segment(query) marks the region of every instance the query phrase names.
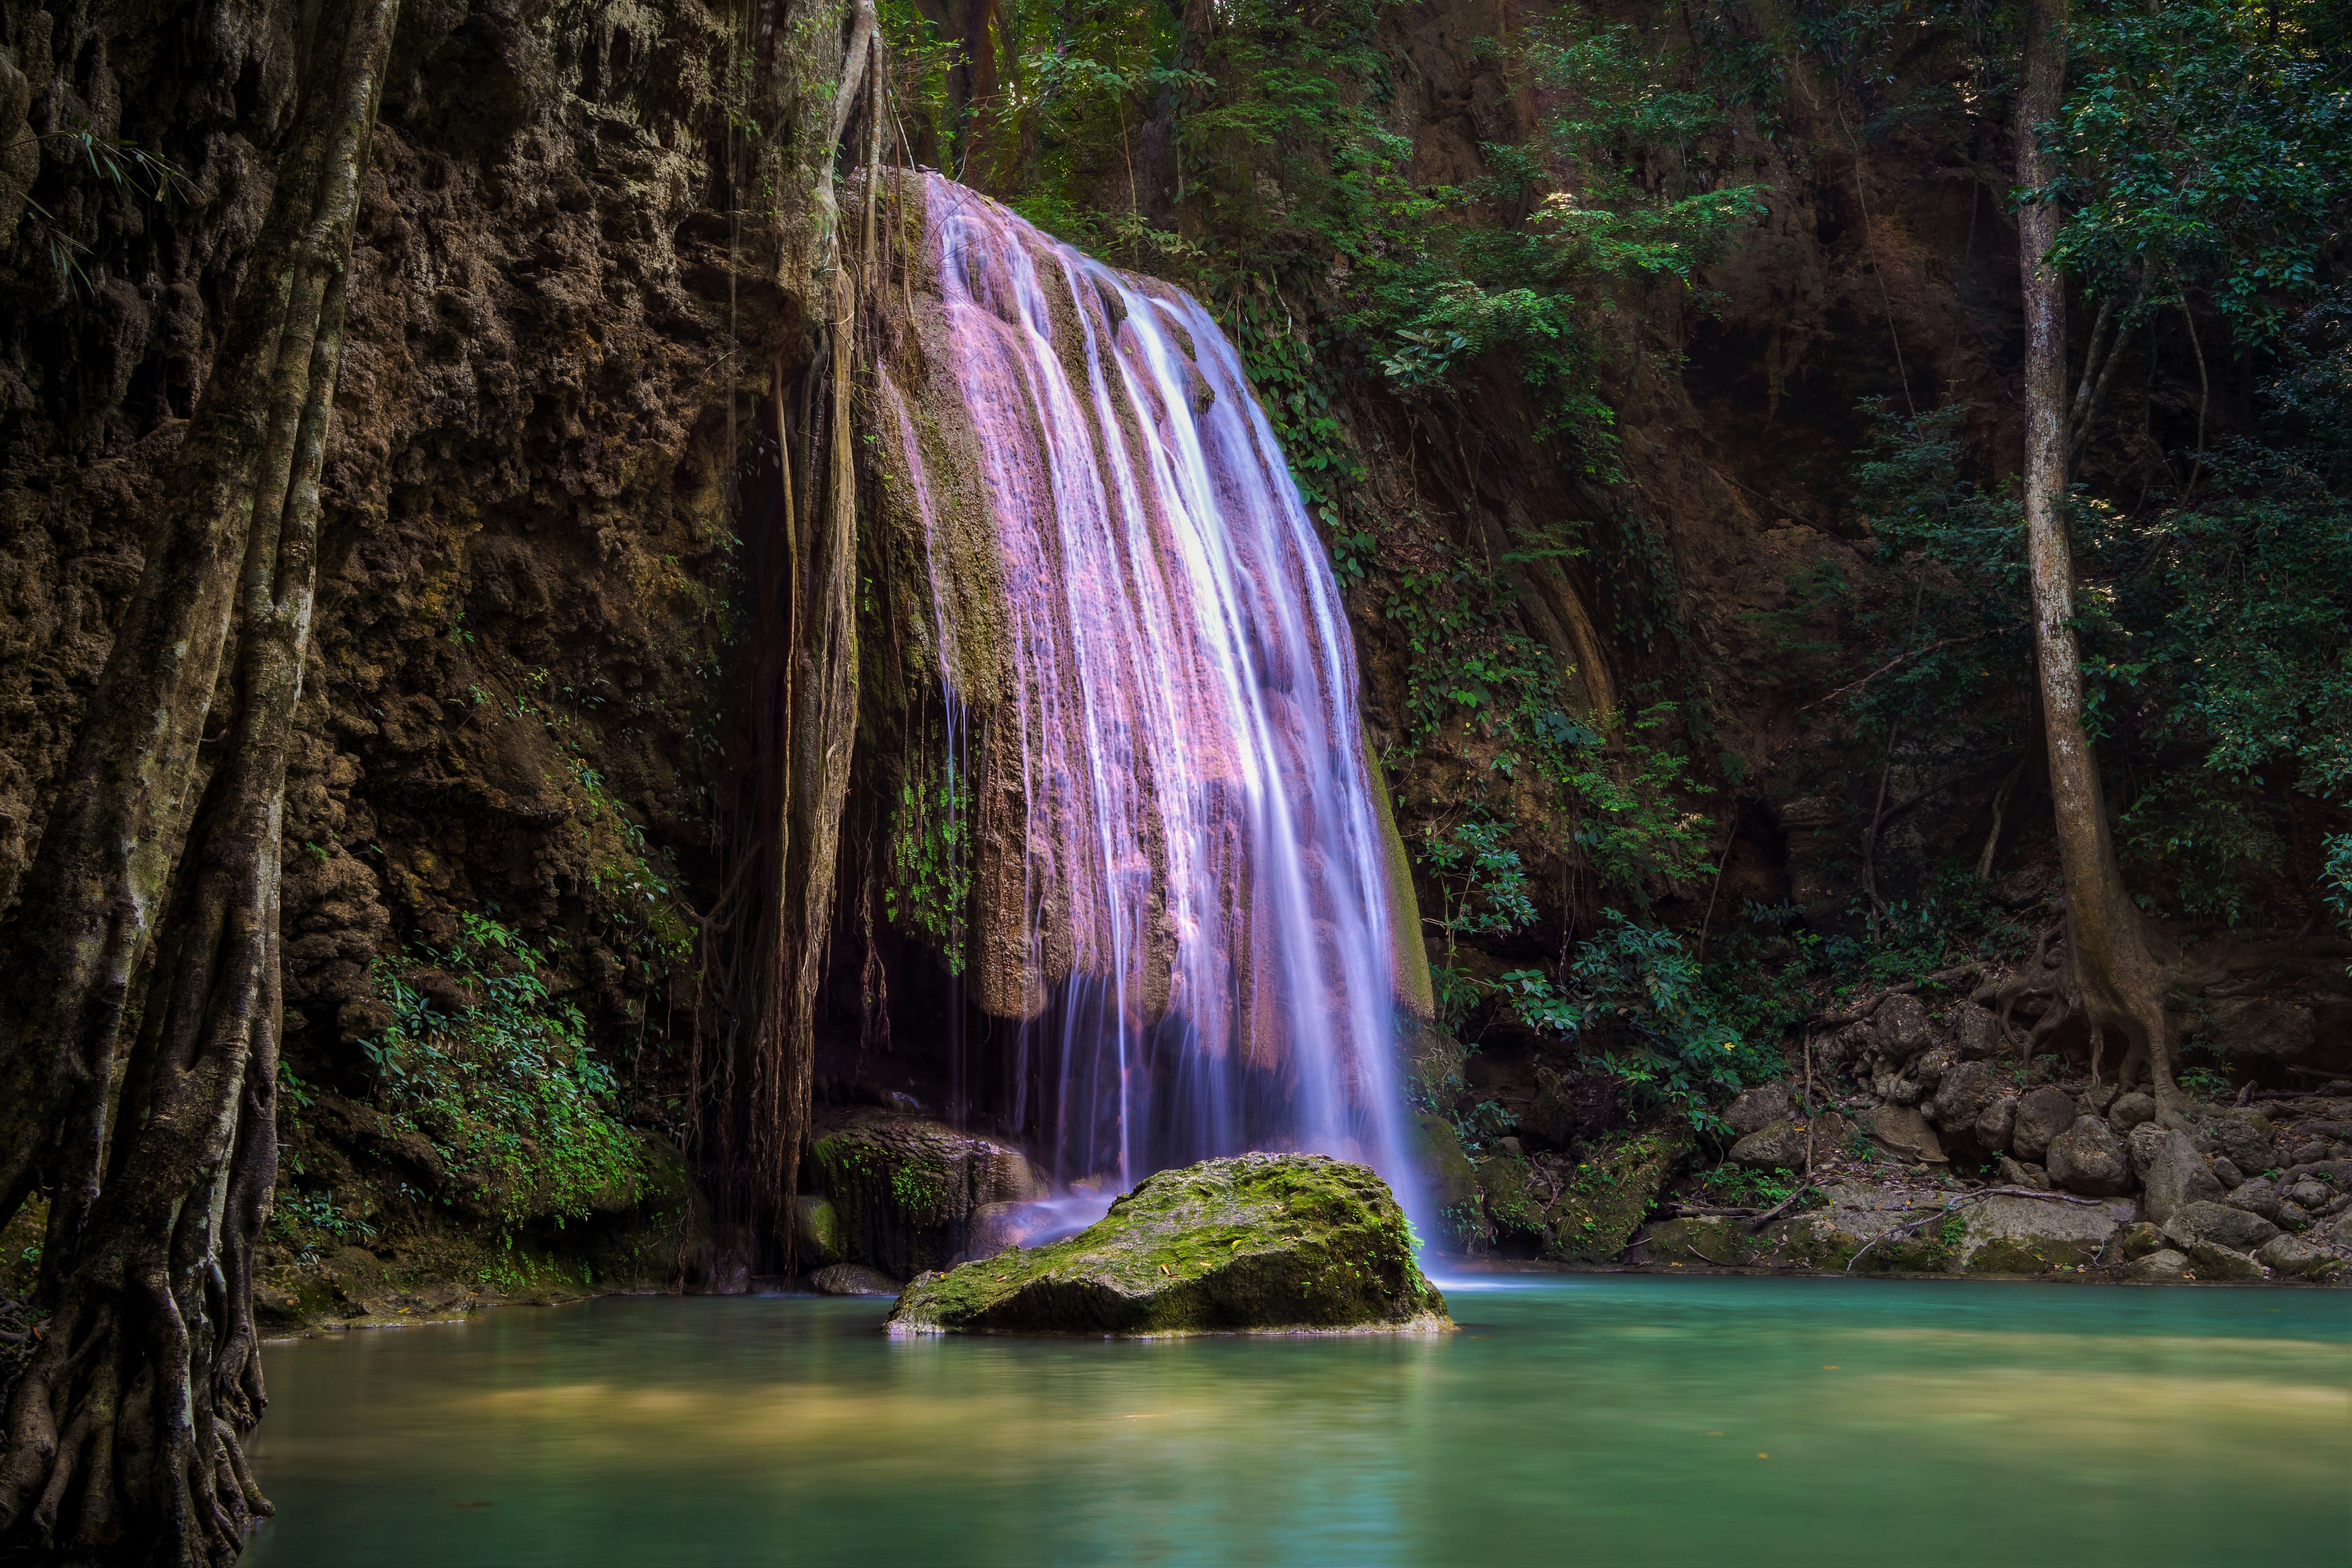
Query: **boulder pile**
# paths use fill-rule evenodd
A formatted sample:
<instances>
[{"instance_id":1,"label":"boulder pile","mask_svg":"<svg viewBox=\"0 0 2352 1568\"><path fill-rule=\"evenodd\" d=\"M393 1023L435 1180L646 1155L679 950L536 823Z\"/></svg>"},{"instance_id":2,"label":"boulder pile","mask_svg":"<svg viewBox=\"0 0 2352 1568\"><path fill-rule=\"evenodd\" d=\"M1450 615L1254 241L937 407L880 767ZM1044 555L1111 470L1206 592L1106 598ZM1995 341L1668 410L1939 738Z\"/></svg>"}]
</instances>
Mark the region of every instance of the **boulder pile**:
<instances>
[{"instance_id":1,"label":"boulder pile","mask_svg":"<svg viewBox=\"0 0 2352 1568\"><path fill-rule=\"evenodd\" d=\"M2352 1083L2328 1083L2311 1095L2273 1093L2261 1104L2197 1103L2166 1113L2149 1095L2086 1080L2037 1081L2004 1049L1992 1014L1963 1002L1933 1016L1915 996L1896 994L1815 1047L1821 1083L1851 1085L1809 1110L1793 1085L1777 1082L1747 1091L1726 1112L1734 1135L1726 1163L1767 1177L1811 1174L1813 1197L1766 1224L1691 1205L1641 1232L1629 1259L1665 1267L1834 1267L1844 1270L2013 1274L2089 1273L2138 1280L2331 1280L2352 1276Z\"/></svg>"}]
</instances>

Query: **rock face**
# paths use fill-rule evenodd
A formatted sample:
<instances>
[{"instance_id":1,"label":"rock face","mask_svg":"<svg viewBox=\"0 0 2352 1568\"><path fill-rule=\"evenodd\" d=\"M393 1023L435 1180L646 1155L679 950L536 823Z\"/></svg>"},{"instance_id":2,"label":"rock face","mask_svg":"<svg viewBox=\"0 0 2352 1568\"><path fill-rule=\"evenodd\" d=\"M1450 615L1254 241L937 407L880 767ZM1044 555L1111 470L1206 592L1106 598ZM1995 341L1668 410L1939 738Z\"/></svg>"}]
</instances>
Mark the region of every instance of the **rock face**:
<instances>
[{"instance_id":1,"label":"rock face","mask_svg":"<svg viewBox=\"0 0 2352 1568\"><path fill-rule=\"evenodd\" d=\"M2055 1088L2042 1088L2024 1095L2018 1103L2010 1150L2020 1160L2042 1162L2050 1142L2072 1127L2080 1115L2073 1097Z\"/></svg>"},{"instance_id":2,"label":"rock face","mask_svg":"<svg viewBox=\"0 0 2352 1568\"><path fill-rule=\"evenodd\" d=\"M1935 1164L1945 1163L1947 1158L1937 1138L1918 1110L1907 1105L1885 1105L1864 1111L1859 1120L1873 1138L1902 1158Z\"/></svg>"},{"instance_id":3,"label":"rock face","mask_svg":"<svg viewBox=\"0 0 2352 1568\"><path fill-rule=\"evenodd\" d=\"M1757 1132L1771 1123L1792 1115L1795 1108L1789 1086L1783 1082L1777 1081L1743 1090L1725 1110L1725 1121L1742 1137Z\"/></svg>"},{"instance_id":4,"label":"rock face","mask_svg":"<svg viewBox=\"0 0 2352 1568\"><path fill-rule=\"evenodd\" d=\"M2177 1208L2186 1204L2219 1199L2223 1189L2186 1134L2150 1123L2135 1130L2127 1146L2131 1162L2145 1188L2144 1205L2148 1217L2159 1225L2166 1223Z\"/></svg>"},{"instance_id":5,"label":"rock face","mask_svg":"<svg viewBox=\"0 0 2352 1568\"><path fill-rule=\"evenodd\" d=\"M1965 1228L1958 1246L1959 1266L1973 1273L2040 1274L2055 1265L2078 1265L2095 1258L2130 1213L2130 1205L2090 1205L2003 1195L1989 1198L1962 1211Z\"/></svg>"},{"instance_id":6,"label":"rock face","mask_svg":"<svg viewBox=\"0 0 2352 1568\"><path fill-rule=\"evenodd\" d=\"M820 1294L835 1296L896 1296L901 1291L898 1284L875 1269L856 1264L838 1264L818 1270L811 1276L810 1284Z\"/></svg>"},{"instance_id":7,"label":"rock face","mask_svg":"<svg viewBox=\"0 0 2352 1568\"><path fill-rule=\"evenodd\" d=\"M1933 1100L1937 1126L1948 1133L1975 1129L1981 1116L2000 1099L2000 1086L1989 1066L1979 1060L1963 1060L1942 1076Z\"/></svg>"},{"instance_id":8,"label":"rock face","mask_svg":"<svg viewBox=\"0 0 2352 1568\"><path fill-rule=\"evenodd\" d=\"M2281 1233L2278 1226L2260 1215L2207 1200L2179 1205L2164 1224L2164 1234L2195 1256L2194 1244L2211 1243L2239 1253L2250 1254Z\"/></svg>"},{"instance_id":9,"label":"rock face","mask_svg":"<svg viewBox=\"0 0 2352 1568\"><path fill-rule=\"evenodd\" d=\"M925 1119L875 1108L855 1108L828 1114L811 1151L828 1205L835 1212L832 1255L899 1279L945 1266L971 1247L974 1217L984 1205L1033 1201L1048 1195L1049 1186L1021 1151Z\"/></svg>"},{"instance_id":10,"label":"rock face","mask_svg":"<svg viewBox=\"0 0 2352 1568\"><path fill-rule=\"evenodd\" d=\"M2067 1191L2091 1196L2110 1196L2126 1191L2132 1173L2126 1151L2104 1121L2093 1116L2082 1116L2065 1132L2050 1141L2045 1163L2052 1184Z\"/></svg>"},{"instance_id":11,"label":"rock face","mask_svg":"<svg viewBox=\"0 0 2352 1568\"><path fill-rule=\"evenodd\" d=\"M1368 1167L1323 1156L1250 1154L1160 1173L1117 1201L1102 1221L1067 1240L923 1276L910 1282L887 1326L894 1335L950 1332L1158 1335L1241 1331L1426 1331L1451 1327L1444 1299L1417 1268L1406 1218L1387 1187Z\"/></svg>"}]
</instances>

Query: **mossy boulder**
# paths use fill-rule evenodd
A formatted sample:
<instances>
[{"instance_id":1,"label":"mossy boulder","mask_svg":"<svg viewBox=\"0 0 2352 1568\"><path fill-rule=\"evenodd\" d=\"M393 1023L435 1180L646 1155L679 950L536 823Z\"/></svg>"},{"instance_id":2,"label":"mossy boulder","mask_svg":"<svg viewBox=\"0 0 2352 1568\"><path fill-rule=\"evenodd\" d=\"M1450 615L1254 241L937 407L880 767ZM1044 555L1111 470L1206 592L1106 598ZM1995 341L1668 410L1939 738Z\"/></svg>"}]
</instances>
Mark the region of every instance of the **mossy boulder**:
<instances>
[{"instance_id":1,"label":"mossy boulder","mask_svg":"<svg viewBox=\"0 0 2352 1568\"><path fill-rule=\"evenodd\" d=\"M1386 1184L1366 1166L1318 1155L1249 1154L1160 1173L1115 1202L1106 1217L1076 1237L1036 1248L1021 1248L910 1281L887 1325L893 1335L954 1332L1160 1335L1227 1331L1418 1331L1450 1327L1445 1303L1417 1266L1407 1218Z\"/></svg>"},{"instance_id":2,"label":"mossy boulder","mask_svg":"<svg viewBox=\"0 0 2352 1568\"><path fill-rule=\"evenodd\" d=\"M1557 1201L1549 1207L1544 1256L1572 1262L1594 1263L1617 1261L1656 1202L1662 1187L1690 1151L1692 1139L1686 1128L1670 1127L1608 1138L1584 1149Z\"/></svg>"},{"instance_id":3,"label":"mossy boulder","mask_svg":"<svg viewBox=\"0 0 2352 1568\"><path fill-rule=\"evenodd\" d=\"M984 1205L1031 1202L1049 1195L1050 1187L1020 1150L923 1118L875 1108L849 1108L828 1112L820 1122L810 1157L819 1194L834 1211L831 1258L871 1266L898 1279L946 1266L963 1254L971 1240L975 1215Z\"/></svg>"}]
</instances>

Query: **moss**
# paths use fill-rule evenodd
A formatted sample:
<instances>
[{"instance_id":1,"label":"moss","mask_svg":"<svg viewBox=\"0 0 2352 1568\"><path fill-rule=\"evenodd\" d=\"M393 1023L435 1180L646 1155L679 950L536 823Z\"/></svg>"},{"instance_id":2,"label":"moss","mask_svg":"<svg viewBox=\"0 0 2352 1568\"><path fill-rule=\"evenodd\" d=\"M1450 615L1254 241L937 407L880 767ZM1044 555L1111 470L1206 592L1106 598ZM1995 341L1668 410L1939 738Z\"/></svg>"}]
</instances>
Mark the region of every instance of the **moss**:
<instances>
[{"instance_id":1,"label":"moss","mask_svg":"<svg viewBox=\"0 0 2352 1568\"><path fill-rule=\"evenodd\" d=\"M1612 1136L1584 1151L1575 1175L1547 1215L1545 1255L1572 1262L1612 1262L1621 1256L1654 1205L1662 1187L1690 1150L1690 1136L1686 1129L1668 1129Z\"/></svg>"},{"instance_id":2,"label":"moss","mask_svg":"<svg viewBox=\"0 0 2352 1568\"><path fill-rule=\"evenodd\" d=\"M1539 1237L1546 1233L1546 1214L1529 1185L1533 1167L1522 1157L1498 1154L1479 1163L1475 1172L1484 1193L1486 1219L1496 1231Z\"/></svg>"},{"instance_id":3,"label":"moss","mask_svg":"<svg viewBox=\"0 0 2352 1568\"><path fill-rule=\"evenodd\" d=\"M1383 1183L1366 1167L1318 1155L1251 1154L1159 1173L1119 1199L1102 1221L1073 1238L1034 1249L1020 1248L911 1282L890 1321L891 1332L1066 1332L1153 1335L1255 1330L1422 1330L1447 1324L1444 1298L1420 1273L1406 1217Z\"/></svg>"}]
</instances>

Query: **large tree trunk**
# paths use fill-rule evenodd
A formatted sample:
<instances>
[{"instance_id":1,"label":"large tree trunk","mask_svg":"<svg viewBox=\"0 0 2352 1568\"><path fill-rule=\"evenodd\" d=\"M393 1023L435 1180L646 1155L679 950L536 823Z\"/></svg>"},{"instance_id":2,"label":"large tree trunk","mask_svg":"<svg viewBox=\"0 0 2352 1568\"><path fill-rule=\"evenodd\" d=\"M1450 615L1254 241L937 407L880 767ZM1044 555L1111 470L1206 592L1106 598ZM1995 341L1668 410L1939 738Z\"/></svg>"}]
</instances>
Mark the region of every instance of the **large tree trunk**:
<instances>
[{"instance_id":1,"label":"large tree trunk","mask_svg":"<svg viewBox=\"0 0 2352 1568\"><path fill-rule=\"evenodd\" d=\"M2151 951L2147 926L2125 887L2116 858L2095 756L2083 723L2083 688L2074 616L2071 553L2065 527L2069 452L2065 288L2049 260L2061 217L2054 203L2028 200L2020 208L2021 265L2026 330L2025 396L2027 425L2024 499L2029 573L2055 828L2066 889L2068 950L2096 1056L2103 1035L2112 1028L2126 1041L2126 1073L2145 1059L2161 1097L2175 1099L2163 972ZM2056 117L2063 92L2068 23L2066 0L2032 0L2016 125L2018 184L2029 193L2047 187L2058 173L2042 150L2040 128Z\"/></svg>"},{"instance_id":2,"label":"large tree trunk","mask_svg":"<svg viewBox=\"0 0 2352 1568\"><path fill-rule=\"evenodd\" d=\"M236 718L189 834L109 1142L104 1092L115 1048L111 1027L89 1038L63 1135L53 1142L58 1177L43 1271L54 1310L44 1342L10 1392L0 1476L0 1541L9 1547L186 1565L231 1561L254 1517L268 1510L239 1450L264 1402L250 1305L251 1257L276 1179L274 1102L279 1016L278 876L286 760L302 679L315 583L320 474L342 344L343 278L396 0L360 0L341 36L323 39L314 101L320 134L280 185L277 209L301 215L281 273L256 276L283 300L264 398L215 378L225 398L264 414L243 436L251 458L242 491L205 531L213 542L232 531L242 540ZM95 711L83 734L108 731L112 716ZM226 628L200 628L218 644Z\"/></svg>"},{"instance_id":3,"label":"large tree trunk","mask_svg":"<svg viewBox=\"0 0 2352 1568\"><path fill-rule=\"evenodd\" d=\"M744 818L750 908L734 907L736 1028L718 1071L705 1078L711 1173L730 1245L748 1252L765 1236L790 1254L790 1202L809 1121L814 1016L834 916L840 835L857 720L858 679L855 609L857 475L854 425L862 284L875 271L875 198L883 131L881 47L874 0L848 0L790 12L776 50L775 135L762 183L785 195L776 212L779 285L800 307L804 331L777 363L772 396L778 450L777 543L762 601L761 638L770 644L753 689L754 799ZM857 161L865 169L856 268L836 196L835 169L861 100L866 109Z\"/></svg>"}]
</instances>

